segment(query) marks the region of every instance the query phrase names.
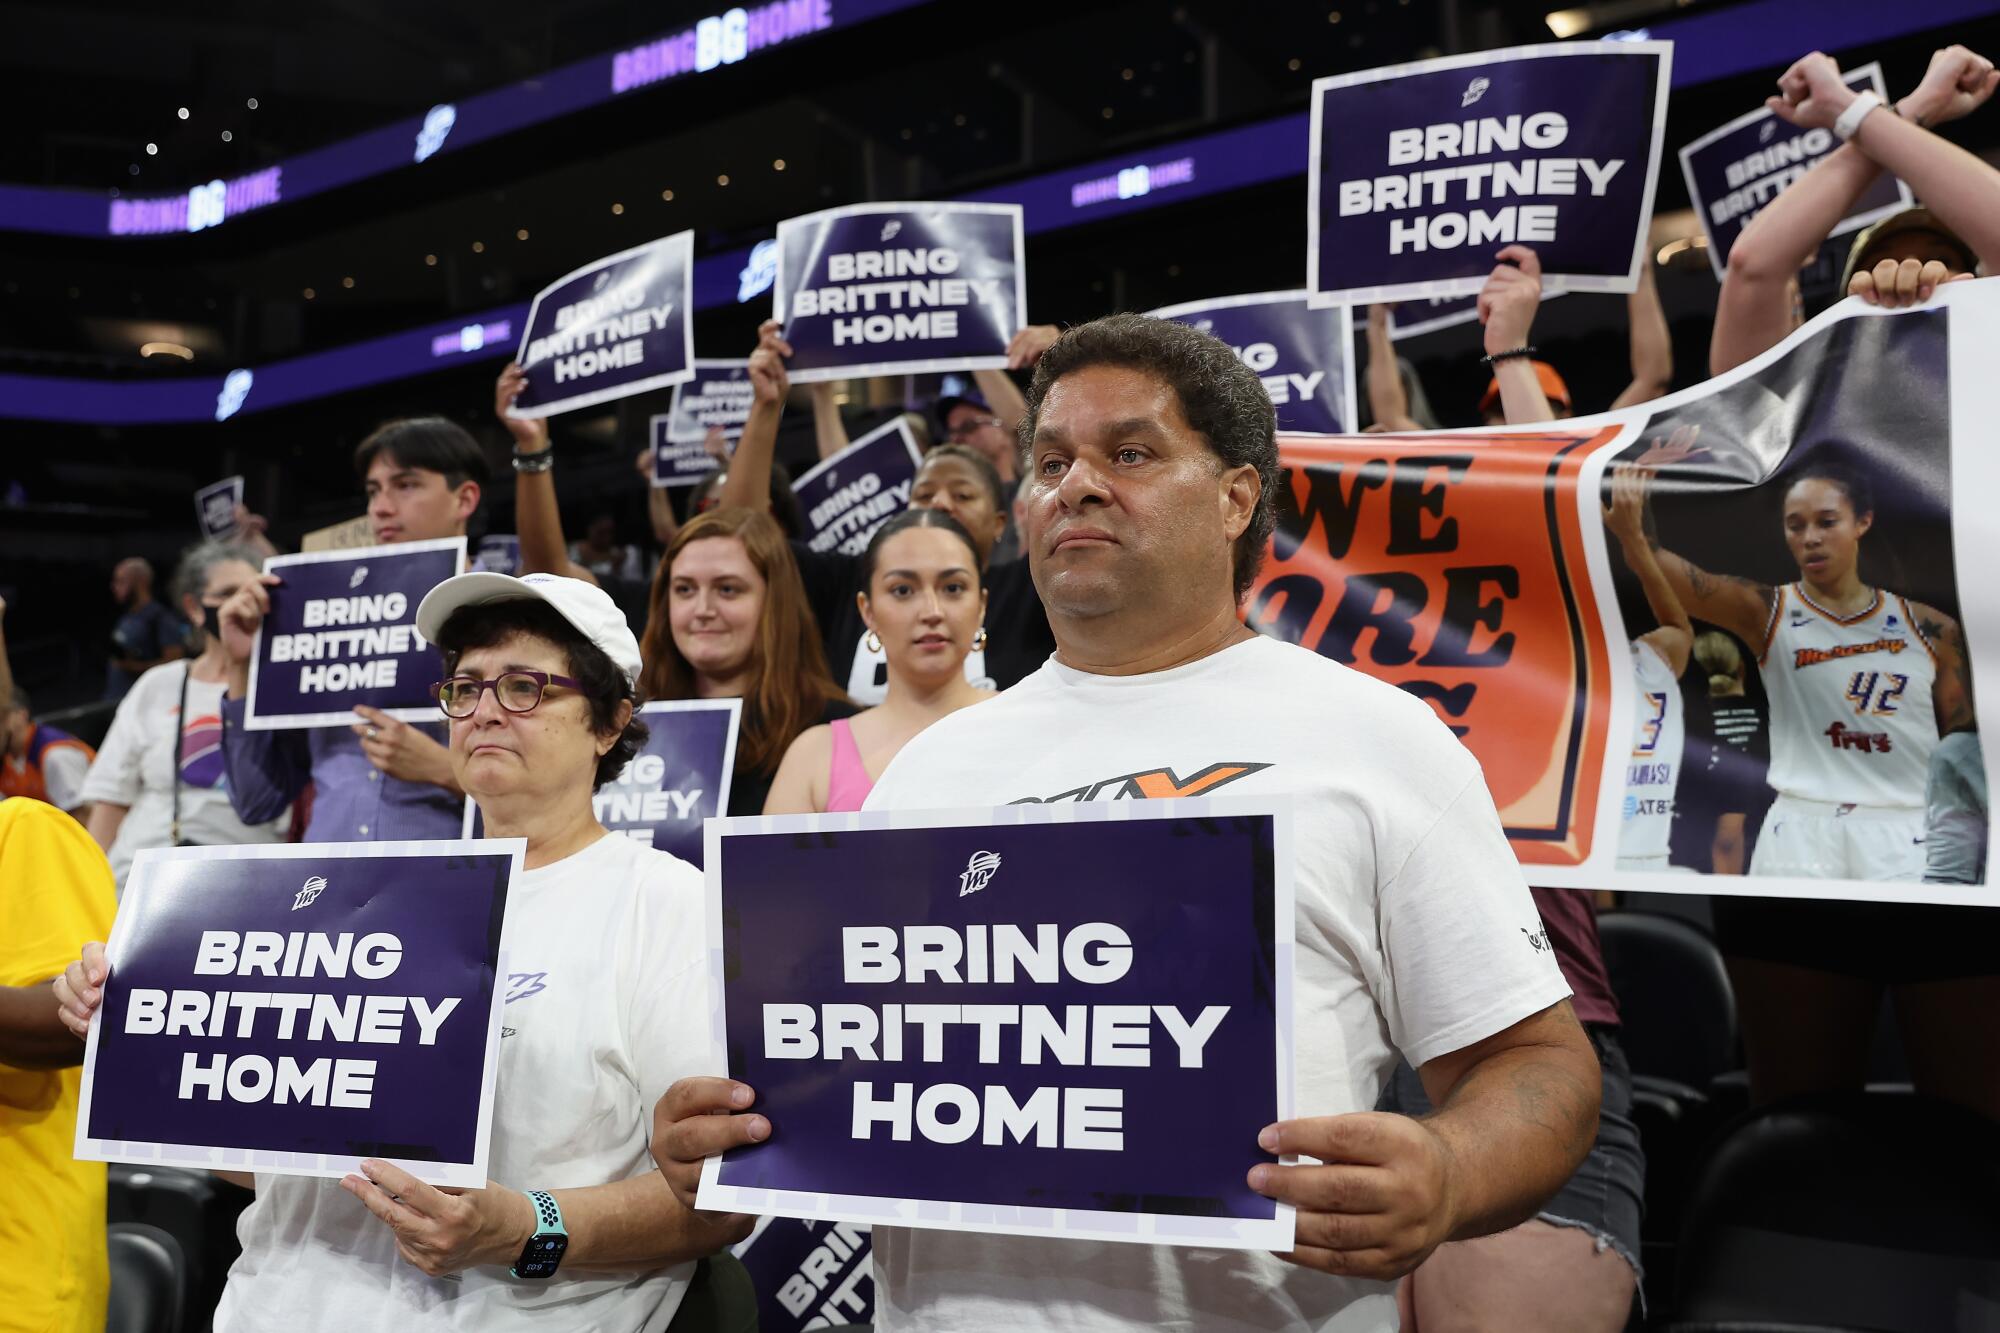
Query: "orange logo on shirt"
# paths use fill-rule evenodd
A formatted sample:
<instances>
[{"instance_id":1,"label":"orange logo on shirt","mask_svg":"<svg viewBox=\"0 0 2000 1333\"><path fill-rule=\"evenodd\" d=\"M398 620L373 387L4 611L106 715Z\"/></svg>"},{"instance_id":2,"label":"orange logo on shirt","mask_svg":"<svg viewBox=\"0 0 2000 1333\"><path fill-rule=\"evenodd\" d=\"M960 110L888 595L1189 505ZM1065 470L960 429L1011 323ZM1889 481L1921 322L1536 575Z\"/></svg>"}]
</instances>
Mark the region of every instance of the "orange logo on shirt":
<instances>
[{"instance_id":1,"label":"orange logo on shirt","mask_svg":"<svg viewBox=\"0 0 2000 1333\"><path fill-rule=\"evenodd\" d=\"M1208 795L1217 788L1273 766L1262 762L1222 762L1209 765L1183 780L1168 766L1103 779L1050 796L1017 798L1010 804L1078 802L1106 799L1169 799Z\"/></svg>"},{"instance_id":2,"label":"orange logo on shirt","mask_svg":"<svg viewBox=\"0 0 2000 1333\"><path fill-rule=\"evenodd\" d=\"M1577 864L1587 857L1608 730L1610 665L1587 572L1576 488L1577 472L1592 449L1616 437L1607 431L1465 436L1280 437L1280 459L1288 468L1277 497L1277 526L1269 556L1245 606L1248 622L1426 699L1477 757L1518 858L1525 862Z\"/></svg>"}]
</instances>

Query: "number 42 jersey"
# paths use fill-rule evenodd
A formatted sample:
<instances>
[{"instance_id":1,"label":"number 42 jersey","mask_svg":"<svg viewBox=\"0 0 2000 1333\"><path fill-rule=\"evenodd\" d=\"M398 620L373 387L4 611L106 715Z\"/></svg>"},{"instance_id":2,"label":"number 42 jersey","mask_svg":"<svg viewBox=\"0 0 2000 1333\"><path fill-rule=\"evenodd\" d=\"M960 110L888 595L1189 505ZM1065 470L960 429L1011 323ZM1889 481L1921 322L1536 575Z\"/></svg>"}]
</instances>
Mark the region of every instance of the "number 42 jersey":
<instances>
[{"instance_id":1,"label":"number 42 jersey","mask_svg":"<svg viewBox=\"0 0 2000 1333\"><path fill-rule=\"evenodd\" d=\"M1932 693L1936 672L1934 649L1917 626L1906 599L1878 589L1871 607L1845 619L1815 604L1800 584L1779 589L1760 662L1771 711L1770 785L1782 794L1837 804L1923 808L1930 757L1939 742Z\"/></svg>"}]
</instances>

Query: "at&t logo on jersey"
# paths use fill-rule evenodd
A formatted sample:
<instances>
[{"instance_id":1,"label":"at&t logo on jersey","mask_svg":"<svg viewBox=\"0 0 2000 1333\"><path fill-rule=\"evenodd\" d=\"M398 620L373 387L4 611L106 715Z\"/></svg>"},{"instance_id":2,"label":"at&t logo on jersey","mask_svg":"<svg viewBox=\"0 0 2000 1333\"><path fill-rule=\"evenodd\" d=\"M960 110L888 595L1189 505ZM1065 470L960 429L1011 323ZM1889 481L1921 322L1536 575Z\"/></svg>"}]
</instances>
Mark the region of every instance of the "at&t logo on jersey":
<instances>
[{"instance_id":1,"label":"at&t logo on jersey","mask_svg":"<svg viewBox=\"0 0 2000 1333\"><path fill-rule=\"evenodd\" d=\"M1002 862L1000 855L990 851L981 850L976 852L969 858L966 869L959 876L959 896L963 897L987 888Z\"/></svg>"}]
</instances>

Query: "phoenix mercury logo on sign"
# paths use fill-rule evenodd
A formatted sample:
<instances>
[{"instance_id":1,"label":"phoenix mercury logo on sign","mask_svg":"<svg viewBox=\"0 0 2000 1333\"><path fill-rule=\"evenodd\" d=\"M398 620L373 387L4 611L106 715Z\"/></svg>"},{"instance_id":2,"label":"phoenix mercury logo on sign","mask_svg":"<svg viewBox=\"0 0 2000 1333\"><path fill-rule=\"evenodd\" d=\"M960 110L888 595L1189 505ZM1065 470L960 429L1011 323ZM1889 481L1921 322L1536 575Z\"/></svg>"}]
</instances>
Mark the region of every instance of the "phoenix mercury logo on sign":
<instances>
[{"instance_id":1,"label":"phoenix mercury logo on sign","mask_svg":"<svg viewBox=\"0 0 2000 1333\"><path fill-rule=\"evenodd\" d=\"M1474 78L1461 96L1461 108L1469 107L1481 99L1490 86L1490 81L1484 76Z\"/></svg>"},{"instance_id":2,"label":"phoenix mercury logo on sign","mask_svg":"<svg viewBox=\"0 0 2000 1333\"><path fill-rule=\"evenodd\" d=\"M327 887L327 880L320 876L313 876L308 878L295 896L291 911L296 911L311 905Z\"/></svg>"},{"instance_id":3,"label":"phoenix mercury logo on sign","mask_svg":"<svg viewBox=\"0 0 2000 1333\"><path fill-rule=\"evenodd\" d=\"M959 896L963 897L986 888L1003 861L1000 855L990 851L981 850L975 852L969 859L965 870L959 876L960 887Z\"/></svg>"}]
</instances>

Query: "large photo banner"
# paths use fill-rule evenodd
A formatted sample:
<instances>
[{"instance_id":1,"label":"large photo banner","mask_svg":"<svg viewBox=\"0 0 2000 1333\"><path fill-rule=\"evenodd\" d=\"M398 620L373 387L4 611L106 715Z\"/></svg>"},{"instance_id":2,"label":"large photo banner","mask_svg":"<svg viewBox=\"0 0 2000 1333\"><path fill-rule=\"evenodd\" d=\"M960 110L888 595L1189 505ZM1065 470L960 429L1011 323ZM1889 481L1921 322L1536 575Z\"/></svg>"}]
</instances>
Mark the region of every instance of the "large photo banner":
<instances>
[{"instance_id":1,"label":"large photo banner","mask_svg":"<svg viewBox=\"0 0 2000 1333\"><path fill-rule=\"evenodd\" d=\"M905 419L898 415L796 478L793 489L807 521L806 543L817 553L861 554L876 529L908 506L921 453Z\"/></svg>"},{"instance_id":2,"label":"large photo banner","mask_svg":"<svg viewBox=\"0 0 2000 1333\"><path fill-rule=\"evenodd\" d=\"M692 326L693 232L683 231L593 262L571 272L538 292L531 305L516 359L527 372L527 383L508 414L520 418L540 418L680 383L695 374Z\"/></svg>"},{"instance_id":3,"label":"large photo banner","mask_svg":"<svg viewBox=\"0 0 2000 1333\"><path fill-rule=\"evenodd\" d=\"M1294 1240L1291 1210L1246 1188L1261 1128L1292 1113L1292 862L1288 802L1214 799L711 821L706 865L711 973L723 980L714 1041L729 1076L749 1083L776 1130L768 1141L706 1162L699 1197L702 1208L987 1233L1283 1250Z\"/></svg>"},{"instance_id":4,"label":"large photo banner","mask_svg":"<svg viewBox=\"0 0 2000 1333\"><path fill-rule=\"evenodd\" d=\"M508 889L526 851L523 839L470 843L444 841L148 849L137 854L107 947L110 974L87 1040L75 1149L79 1159L329 1177L355 1172L362 1157L389 1158L431 1184L477 1189L487 1184L489 1132L500 1041L500 946Z\"/></svg>"},{"instance_id":5,"label":"large photo banner","mask_svg":"<svg viewBox=\"0 0 2000 1333\"><path fill-rule=\"evenodd\" d=\"M1531 882L1545 886L2000 905L1984 884L1991 820L1974 697L1996 697L2000 595L1958 571L2000 567L2000 528L1962 514L1955 498L1985 495L2000 475L1981 433L2000 413L2000 385L1979 371L2000 332L2000 282L1949 283L1926 308L1892 313L1847 300L1742 368L1639 409L1520 428L1416 435L1281 438L1286 474L1271 555L1245 607L1250 623L1426 698L1481 761L1513 846Z\"/></svg>"},{"instance_id":6,"label":"large photo banner","mask_svg":"<svg viewBox=\"0 0 2000 1333\"><path fill-rule=\"evenodd\" d=\"M1599 41L1530 46L1447 57L1315 80L1313 88L1309 167L1308 284L1314 306L1476 294L1503 246L1519 242L1535 249L1545 274L1565 278L1568 291L1629 292L1635 289L1644 255L1665 126L1671 42Z\"/></svg>"},{"instance_id":7,"label":"large photo banner","mask_svg":"<svg viewBox=\"0 0 2000 1333\"><path fill-rule=\"evenodd\" d=\"M1279 430L1318 433L1350 433L1358 428L1351 318L1346 307L1309 307L1306 291L1302 290L1216 298L1151 310L1152 315L1189 324L1227 342L1244 364L1257 373L1272 399Z\"/></svg>"},{"instance_id":8,"label":"large photo banner","mask_svg":"<svg viewBox=\"0 0 2000 1333\"><path fill-rule=\"evenodd\" d=\"M1678 150L1691 205L1701 222L1710 264L1718 283L1723 279L1730 250L1749 222L1784 190L1840 145L1830 129L1793 127L1765 107L1746 113ZM1915 203L1906 184L1884 172L1859 196L1829 234L1837 236L1857 230ZM1879 64L1871 63L1841 75L1851 90L1874 92L1887 106L1890 102Z\"/></svg>"},{"instance_id":9,"label":"large photo banner","mask_svg":"<svg viewBox=\"0 0 2000 1333\"><path fill-rule=\"evenodd\" d=\"M648 728L648 739L619 774L592 794L594 816L607 830L672 854L699 868L704 861L703 821L727 814L743 700L735 699L652 701L640 707L639 716ZM462 835L471 840L485 837L483 822L474 800L466 798Z\"/></svg>"},{"instance_id":10,"label":"large photo banner","mask_svg":"<svg viewBox=\"0 0 2000 1333\"><path fill-rule=\"evenodd\" d=\"M800 383L864 376L1005 367L1008 343L1026 321L1025 249L1020 205L934 202L848 205L780 222L773 312L794 352L788 363L791 380Z\"/></svg>"},{"instance_id":11,"label":"large photo banner","mask_svg":"<svg viewBox=\"0 0 2000 1333\"><path fill-rule=\"evenodd\" d=\"M356 705L369 705L405 721L437 721L441 717L430 691L441 675L441 658L415 627L416 612L425 594L464 567L467 541L459 537L346 550L311 552L271 557L263 568L283 581L268 590L271 607L261 626L251 658L245 721L246 729L289 729L354 724Z\"/></svg>"}]
</instances>

